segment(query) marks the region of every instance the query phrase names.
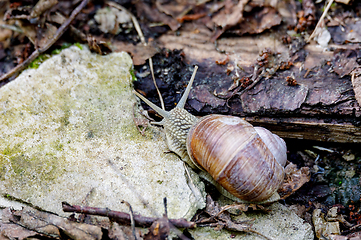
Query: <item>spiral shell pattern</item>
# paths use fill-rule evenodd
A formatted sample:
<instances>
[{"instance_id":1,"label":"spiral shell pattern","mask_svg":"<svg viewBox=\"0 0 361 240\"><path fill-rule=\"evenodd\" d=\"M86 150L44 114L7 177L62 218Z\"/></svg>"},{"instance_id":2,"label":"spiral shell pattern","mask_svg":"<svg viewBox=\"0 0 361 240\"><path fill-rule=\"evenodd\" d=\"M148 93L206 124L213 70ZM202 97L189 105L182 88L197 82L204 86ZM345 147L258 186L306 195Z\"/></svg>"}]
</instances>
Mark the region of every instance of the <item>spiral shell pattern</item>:
<instances>
[{"instance_id":1,"label":"spiral shell pattern","mask_svg":"<svg viewBox=\"0 0 361 240\"><path fill-rule=\"evenodd\" d=\"M219 115L210 115L203 118L190 129L187 139L187 150L190 157L194 164L208 172L220 185L233 195L243 200L251 202L260 202L266 200L276 192L284 178L284 167L287 158L285 142L278 136L263 128L253 126L239 117Z\"/></svg>"}]
</instances>

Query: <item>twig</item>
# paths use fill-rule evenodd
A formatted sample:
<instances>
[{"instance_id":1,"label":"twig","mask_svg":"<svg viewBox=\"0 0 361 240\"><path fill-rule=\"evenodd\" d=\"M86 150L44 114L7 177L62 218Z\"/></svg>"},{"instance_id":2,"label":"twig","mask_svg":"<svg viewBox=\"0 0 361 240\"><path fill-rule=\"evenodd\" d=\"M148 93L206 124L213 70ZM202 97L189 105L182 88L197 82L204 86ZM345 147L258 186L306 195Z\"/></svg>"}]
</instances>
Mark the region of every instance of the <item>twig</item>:
<instances>
[{"instance_id":1,"label":"twig","mask_svg":"<svg viewBox=\"0 0 361 240\"><path fill-rule=\"evenodd\" d=\"M244 93L255 86L262 78L264 76L259 76L258 73L259 67L257 64L254 68L254 71L252 77L252 83L240 92L235 94L238 95L240 97L241 97L243 93Z\"/></svg>"},{"instance_id":2,"label":"twig","mask_svg":"<svg viewBox=\"0 0 361 240\"><path fill-rule=\"evenodd\" d=\"M25 68L42 53L46 51L62 36L69 26L70 24L80 12L87 4L89 0L83 0L73 11L68 19L60 26L55 34L42 48L38 49L35 50L25 61L20 64L19 64L7 73L1 76L0 78L0 82L5 80L12 76L16 73L24 69Z\"/></svg>"},{"instance_id":3,"label":"twig","mask_svg":"<svg viewBox=\"0 0 361 240\"><path fill-rule=\"evenodd\" d=\"M333 2L333 0L329 0L329 2L324 10L324 11L319 20L314 30L311 35L308 39L307 42L309 42L313 39L316 34L317 30L320 26L328 11L331 6L331 5Z\"/></svg>"},{"instance_id":4,"label":"twig","mask_svg":"<svg viewBox=\"0 0 361 240\"><path fill-rule=\"evenodd\" d=\"M161 104L162 109L165 110L165 107L163 99L159 89L156 83L156 80L155 79L153 65L152 59L151 57L147 60L149 60L149 64L151 72L153 82L159 96L159 97Z\"/></svg>"},{"instance_id":5,"label":"twig","mask_svg":"<svg viewBox=\"0 0 361 240\"><path fill-rule=\"evenodd\" d=\"M193 194L197 201L198 202L200 202L202 198L202 195L200 191L194 183L192 179L189 171L187 166L185 162L183 162L183 165L185 170L188 177L189 182L189 186Z\"/></svg>"},{"instance_id":6,"label":"twig","mask_svg":"<svg viewBox=\"0 0 361 240\"><path fill-rule=\"evenodd\" d=\"M12 25L4 24L0 24L0 27L5 29L9 29L15 32L23 33L23 30L19 27Z\"/></svg>"},{"instance_id":7,"label":"twig","mask_svg":"<svg viewBox=\"0 0 361 240\"><path fill-rule=\"evenodd\" d=\"M130 15L133 22L135 28L138 34L140 39L144 46L147 46L147 42L146 42L140 26L135 16L127 10L127 9L116 3L108 1L106 4L113 7L121 10L126 12ZM153 66L152 58L151 57L147 60L149 60L149 64L151 72L152 79L160 100L162 109L165 110L165 107L163 99L159 89L156 83Z\"/></svg>"},{"instance_id":8,"label":"twig","mask_svg":"<svg viewBox=\"0 0 361 240\"><path fill-rule=\"evenodd\" d=\"M177 229L174 227L183 228L195 228L196 224L192 222L189 222L184 219L168 219L169 223L173 225L172 228L176 231L178 236L181 237L182 233ZM119 172L114 163L110 160L108 161L110 165L114 170L119 177L132 189L134 189L134 187L123 174ZM142 204L150 210L154 216L158 216L157 212L151 207L149 205L141 195L138 191L134 191L137 197L142 203ZM160 218L147 218L151 220L149 220L149 225L143 227L149 227L156 220ZM136 225L137 223L137 215L134 216L135 220ZM129 223L123 223L128 225L129 225L130 218L128 222ZM109 209L106 210L110 211ZM105 215L100 215L103 216Z\"/></svg>"},{"instance_id":9,"label":"twig","mask_svg":"<svg viewBox=\"0 0 361 240\"><path fill-rule=\"evenodd\" d=\"M164 196L163 200L165 211L165 217L168 217L167 206L167 198L165 197Z\"/></svg>"},{"instance_id":10,"label":"twig","mask_svg":"<svg viewBox=\"0 0 361 240\"><path fill-rule=\"evenodd\" d=\"M70 212L81 213L91 215L95 215L108 217L117 222L121 224L127 225L131 225L131 218L130 214L122 212L117 211L113 211L107 208L100 208L84 206L75 205L71 205L65 202L62 202L62 207L64 212ZM151 217L145 217L138 214L133 214L135 226L142 227L150 227L157 218ZM178 228L195 228L196 226L195 222L190 222L184 219L169 219L169 222Z\"/></svg>"},{"instance_id":11,"label":"twig","mask_svg":"<svg viewBox=\"0 0 361 240\"><path fill-rule=\"evenodd\" d=\"M135 239L136 240L137 240L137 238L135 230L134 214L131 206L129 203L123 200L122 200L121 204L122 203L126 204L129 208L130 213L131 227L133 235Z\"/></svg>"}]
</instances>

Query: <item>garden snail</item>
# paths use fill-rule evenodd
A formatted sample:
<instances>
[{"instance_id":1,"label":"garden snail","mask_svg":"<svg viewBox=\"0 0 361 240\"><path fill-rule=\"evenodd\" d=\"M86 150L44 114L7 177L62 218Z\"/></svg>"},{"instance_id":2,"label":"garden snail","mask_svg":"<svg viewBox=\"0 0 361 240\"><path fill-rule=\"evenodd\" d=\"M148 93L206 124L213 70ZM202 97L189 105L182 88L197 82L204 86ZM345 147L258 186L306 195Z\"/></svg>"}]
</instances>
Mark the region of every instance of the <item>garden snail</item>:
<instances>
[{"instance_id":1,"label":"garden snail","mask_svg":"<svg viewBox=\"0 0 361 240\"><path fill-rule=\"evenodd\" d=\"M208 173L214 180L231 194L237 198L250 202L263 202L270 198L278 189L284 178L284 166L287 160L286 151L286 145L283 139L267 130L261 127L254 127L249 123L239 117L220 115L209 115L199 119L185 110L184 106L189 94L195 75L198 66L196 66L191 79L186 89L184 94L176 107L170 111L166 111L160 108L135 91L134 93L164 118L162 121L155 124L164 126L167 142L169 149L179 155L188 165L194 169L198 168Z\"/></svg>"}]
</instances>

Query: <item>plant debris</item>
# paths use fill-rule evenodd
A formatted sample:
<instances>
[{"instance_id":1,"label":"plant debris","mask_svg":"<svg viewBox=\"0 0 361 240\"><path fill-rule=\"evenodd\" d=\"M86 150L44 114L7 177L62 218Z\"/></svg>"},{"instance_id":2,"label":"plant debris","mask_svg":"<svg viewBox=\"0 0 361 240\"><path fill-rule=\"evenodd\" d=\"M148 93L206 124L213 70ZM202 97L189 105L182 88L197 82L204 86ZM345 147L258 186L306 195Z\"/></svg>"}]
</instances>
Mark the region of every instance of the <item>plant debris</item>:
<instances>
[{"instance_id":1,"label":"plant debris","mask_svg":"<svg viewBox=\"0 0 361 240\"><path fill-rule=\"evenodd\" d=\"M254 209L258 207L263 210L265 209L261 206L258 206L254 204L247 206L247 204L239 204L237 208L236 205L220 207L218 203L213 200L210 195L207 195L207 200L206 207L204 213L208 216L202 216L202 214L198 215L198 219L195 221L198 227L202 227L209 226L215 228L215 230L219 230L224 228L228 230L239 232L243 232L254 233L259 235L269 240L269 238L252 229L251 220L241 221L243 222L237 222L233 221L230 214L228 210L232 208L235 209L235 208L244 210L244 209L248 210L249 207Z\"/></svg>"},{"instance_id":2,"label":"plant debris","mask_svg":"<svg viewBox=\"0 0 361 240\"><path fill-rule=\"evenodd\" d=\"M103 234L100 227L84 223L73 222L53 214L41 211L35 209L30 207L25 207L24 209L16 211L9 208L2 209L3 215L3 219L1 223L1 234L5 237L12 239L16 237L23 239L30 237L43 236L53 238L62 239L62 236L66 236L72 239L102 239Z\"/></svg>"}]
</instances>

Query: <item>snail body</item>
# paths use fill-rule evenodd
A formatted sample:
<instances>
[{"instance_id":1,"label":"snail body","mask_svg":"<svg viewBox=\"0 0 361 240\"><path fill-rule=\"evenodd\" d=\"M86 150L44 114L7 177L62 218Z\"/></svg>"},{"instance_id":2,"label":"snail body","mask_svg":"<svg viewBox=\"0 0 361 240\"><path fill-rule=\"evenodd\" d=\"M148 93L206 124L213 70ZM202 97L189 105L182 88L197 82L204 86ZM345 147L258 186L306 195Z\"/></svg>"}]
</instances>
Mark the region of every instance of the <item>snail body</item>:
<instances>
[{"instance_id":1,"label":"snail body","mask_svg":"<svg viewBox=\"0 0 361 240\"><path fill-rule=\"evenodd\" d=\"M137 92L134 93L162 116L163 120L156 124L164 126L168 146L170 150L174 152L193 169L200 169L206 172L205 176L210 175L213 180L233 196L239 199L250 202L263 202L270 198L278 189L284 178L284 166L287 160L286 151L286 145L283 139L264 128L260 127L254 127L249 123L239 117L220 115L209 115L199 119L183 109L196 73L195 70L184 94L176 107L169 111L165 111L152 103Z\"/></svg>"}]
</instances>

